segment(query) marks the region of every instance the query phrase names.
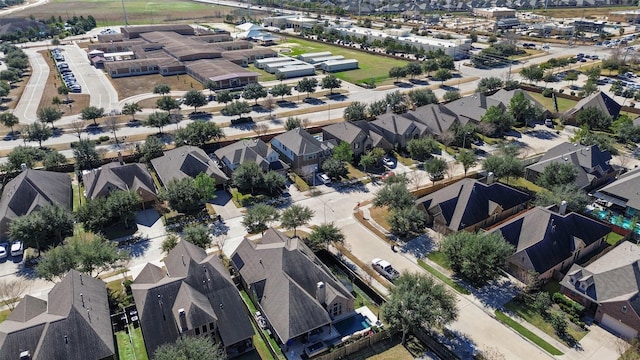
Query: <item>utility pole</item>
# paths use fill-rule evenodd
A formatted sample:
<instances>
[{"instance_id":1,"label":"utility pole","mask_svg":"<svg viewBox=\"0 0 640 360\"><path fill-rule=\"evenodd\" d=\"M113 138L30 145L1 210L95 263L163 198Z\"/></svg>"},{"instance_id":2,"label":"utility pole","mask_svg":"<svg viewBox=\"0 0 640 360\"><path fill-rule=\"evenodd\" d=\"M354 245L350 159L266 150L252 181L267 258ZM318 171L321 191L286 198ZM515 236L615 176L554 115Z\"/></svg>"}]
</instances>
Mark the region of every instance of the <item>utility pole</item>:
<instances>
[{"instance_id":1,"label":"utility pole","mask_svg":"<svg viewBox=\"0 0 640 360\"><path fill-rule=\"evenodd\" d=\"M125 7L124 0L121 0L123 12L125 25L126 26L130 25L128 24L128 20Z\"/></svg>"}]
</instances>

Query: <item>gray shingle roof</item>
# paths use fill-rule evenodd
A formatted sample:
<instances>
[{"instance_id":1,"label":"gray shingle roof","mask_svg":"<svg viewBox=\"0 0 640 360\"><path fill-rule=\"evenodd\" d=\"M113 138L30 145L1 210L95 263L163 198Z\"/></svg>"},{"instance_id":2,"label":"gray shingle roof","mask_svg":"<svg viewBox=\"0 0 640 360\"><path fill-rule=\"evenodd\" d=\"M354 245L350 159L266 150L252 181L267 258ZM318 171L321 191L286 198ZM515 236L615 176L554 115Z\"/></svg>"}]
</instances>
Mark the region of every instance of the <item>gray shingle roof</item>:
<instances>
[{"instance_id":1,"label":"gray shingle roof","mask_svg":"<svg viewBox=\"0 0 640 360\"><path fill-rule=\"evenodd\" d=\"M214 152L217 158L222 160L226 159L231 164L241 164L248 161L257 163L261 167L263 171L274 170L271 168L280 168L283 164L271 164L267 158L274 152L265 142L260 139L243 139L219 149Z\"/></svg>"},{"instance_id":2,"label":"gray shingle roof","mask_svg":"<svg viewBox=\"0 0 640 360\"><path fill-rule=\"evenodd\" d=\"M146 347L149 354L153 353L157 347L165 343L174 342L179 336L178 330L181 326L179 318L179 310L184 309L189 329L214 322L219 331L224 346L229 346L245 340L253 336L253 329L249 320L241 298L226 269L216 254L208 257L204 250L186 241L180 241L176 247L165 258L166 273L159 279L161 269L154 265L147 264L132 285L132 291L138 309Z\"/></svg>"},{"instance_id":3,"label":"gray shingle roof","mask_svg":"<svg viewBox=\"0 0 640 360\"><path fill-rule=\"evenodd\" d=\"M565 116L571 117L577 115L580 110L591 107L595 107L601 110L610 115L613 119L617 118L619 114L621 109L621 105L602 91L597 92L580 100L573 108L566 111Z\"/></svg>"},{"instance_id":4,"label":"gray shingle roof","mask_svg":"<svg viewBox=\"0 0 640 360\"><path fill-rule=\"evenodd\" d=\"M101 359L115 355L115 350L106 287L103 281L82 274L72 269L48 294L48 305L41 300L26 297L11 315L4 322L0 323L0 360L16 360L22 351L29 351L33 360L58 359L72 360Z\"/></svg>"},{"instance_id":5,"label":"gray shingle roof","mask_svg":"<svg viewBox=\"0 0 640 360\"><path fill-rule=\"evenodd\" d=\"M381 114L377 119L371 122L371 125L380 128L380 129L396 135L403 135L411 132L416 127L420 127L417 123L403 116L391 113Z\"/></svg>"},{"instance_id":6,"label":"gray shingle roof","mask_svg":"<svg viewBox=\"0 0 640 360\"><path fill-rule=\"evenodd\" d=\"M459 99L446 104L445 106L450 110L457 115L460 121L463 125L470 121L479 122L489 107L494 106L498 106L504 109L506 108L500 101L491 98L479 93Z\"/></svg>"},{"instance_id":7,"label":"gray shingle roof","mask_svg":"<svg viewBox=\"0 0 640 360\"><path fill-rule=\"evenodd\" d=\"M384 149L389 150L393 149L393 145L385 138L380 134L378 129L371 126L370 122L363 120L358 120L360 121L352 122L360 128L371 138L373 147L379 147Z\"/></svg>"},{"instance_id":8,"label":"gray shingle roof","mask_svg":"<svg viewBox=\"0 0 640 360\"><path fill-rule=\"evenodd\" d=\"M117 190L127 191L132 190L138 193L146 201L154 200L156 197L156 192L153 180L145 165L137 163L127 164L121 164L117 162L113 162L96 169L94 169L83 175L83 180L85 187L85 191L87 198L94 199L100 197L108 197L111 192Z\"/></svg>"},{"instance_id":9,"label":"gray shingle roof","mask_svg":"<svg viewBox=\"0 0 640 360\"><path fill-rule=\"evenodd\" d=\"M431 215L442 214L449 229L457 231L478 223L490 217L499 205L504 210L526 203L530 198L527 194L499 183L487 185L477 180L466 178L416 200L416 204L422 204Z\"/></svg>"},{"instance_id":10,"label":"gray shingle roof","mask_svg":"<svg viewBox=\"0 0 640 360\"><path fill-rule=\"evenodd\" d=\"M322 128L323 132L330 134L341 141L347 142L348 144L352 144L357 138L360 134L364 134L364 131L352 122L342 122L329 125Z\"/></svg>"},{"instance_id":11,"label":"gray shingle roof","mask_svg":"<svg viewBox=\"0 0 640 360\"><path fill-rule=\"evenodd\" d=\"M266 318L274 329L280 340L285 344L288 340L329 323L331 319L325 308L315 297L318 282L324 282L328 293L353 301L353 297L342 284L298 238L290 239L283 234L271 228L265 232L260 242L254 243L245 238L231 257L234 264L245 282L255 294Z\"/></svg>"},{"instance_id":12,"label":"gray shingle roof","mask_svg":"<svg viewBox=\"0 0 640 360\"><path fill-rule=\"evenodd\" d=\"M14 219L20 216L26 215L39 208L46 205L51 204L57 205L65 209L70 210L72 205L72 194L71 179L68 174L39 170L27 169L5 185L0 202L0 236L6 235L10 222Z\"/></svg>"},{"instance_id":13,"label":"gray shingle roof","mask_svg":"<svg viewBox=\"0 0 640 360\"><path fill-rule=\"evenodd\" d=\"M297 128L279 135L274 138L289 149L298 156L302 156L308 154L315 154L326 150L332 148L331 144L335 143L323 142L320 141L303 129Z\"/></svg>"},{"instance_id":14,"label":"gray shingle roof","mask_svg":"<svg viewBox=\"0 0 640 360\"><path fill-rule=\"evenodd\" d=\"M602 188L596 192L595 196L600 197L599 195L611 196L620 201L617 205L626 206L635 209L640 210L640 168L637 168L620 176L617 180Z\"/></svg>"},{"instance_id":15,"label":"gray shingle roof","mask_svg":"<svg viewBox=\"0 0 640 360\"><path fill-rule=\"evenodd\" d=\"M414 120L423 124L427 127L429 133L437 136L441 135L450 129L451 127L458 119L457 115L449 109L444 104L429 104L408 112L403 115L409 119Z\"/></svg>"},{"instance_id":16,"label":"gray shingle roof","mask_svg":"<svg viewBox=\"0 0 640 360\"><path fill-rule=\"evenodd\" d=\"M216 184L221 184L226 183L229 179L215 164L202 149L192 146L182 146L165 152L163 156L150 161L161 181L165 186L170 180L174 179L179 180L186 177L190 177L195 178L199 173L204 173L210 176L216 180Z\"/></svg>"}]
</instances>

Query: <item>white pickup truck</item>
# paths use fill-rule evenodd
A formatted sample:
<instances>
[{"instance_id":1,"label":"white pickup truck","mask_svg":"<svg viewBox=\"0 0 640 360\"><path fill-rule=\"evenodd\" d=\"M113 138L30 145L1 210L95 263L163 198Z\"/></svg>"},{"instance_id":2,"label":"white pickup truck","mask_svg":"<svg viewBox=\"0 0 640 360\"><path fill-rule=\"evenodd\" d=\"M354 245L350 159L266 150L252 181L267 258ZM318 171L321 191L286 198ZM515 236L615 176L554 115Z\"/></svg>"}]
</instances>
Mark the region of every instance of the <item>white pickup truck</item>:
<instances>
[{"instance_id":1,"label":"white pickup truck","mask_svg":"<svg viewBox=\"0 0 640 360\"><path fill-rule=\"evenodd\" d=\"M372 266L376 271L389 280L392 281L394 280L400 275L398 271L393 268L390 263L386 261L379 258L372 259Z\"/></svg>"}]
</instances>

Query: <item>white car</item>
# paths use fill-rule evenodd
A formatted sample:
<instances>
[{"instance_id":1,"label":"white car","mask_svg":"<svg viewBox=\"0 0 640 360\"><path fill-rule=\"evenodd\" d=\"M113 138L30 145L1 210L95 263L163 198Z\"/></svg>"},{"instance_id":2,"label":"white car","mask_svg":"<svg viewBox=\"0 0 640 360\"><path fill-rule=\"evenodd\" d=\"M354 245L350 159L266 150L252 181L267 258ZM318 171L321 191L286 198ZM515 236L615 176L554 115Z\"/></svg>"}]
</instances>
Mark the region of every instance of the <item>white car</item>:
<instances>
[{"instance_id":1,"label":"white car","mask_svg":"<svg viewBox=\"0 0 640 360\"><path fill-rule=\"evenodd\" d=\"M320 173L316 175L318 180L319 181L323 184L327 185L331 183L331 179L325 174L324 173Z\"/></svg>"},{"instance_id":2,"label":"white car","mask_svg":"<svg viewBox=\"0 0 640 360\"><path fill-rule=\"evenodd\" d=\"M379 273L386 278L391 281L396 279L400 275L398 271L393 268L390 263L385 260L378 258L372 259L372 267Z\"/></svg>"},{"instance_id":3,"label":"white car","mask_svg":"<svg viewBox=\"0 0 640 360\"><path fill-rule=\"evenodd\" d=\"M384 165L390 168L394 168L395 166L395 162L391 159L393 158L388 157L384 157L382 161Z\"/></svg>"},{"instance_id":4,"label":"white car","mask_svg":"<svg viewBox=\"0 0 640 360\"><path fill-rule=\"evenodd\" d=\"M23 250L24 250L23 246L24 246L22 241L16 240L11 245L11 256L19 256L23 255Z\"/></svg>"},{"instance_id":5,"label":"white car","mask_svg":"<svg viewBox=\"0 0 640 360\"><path fill-rule=\"evenodd\" d=\"M9 244L7 243L0 243L0 259L3 259L8 257L8 252Z\"/></svg>"}]
</instances>

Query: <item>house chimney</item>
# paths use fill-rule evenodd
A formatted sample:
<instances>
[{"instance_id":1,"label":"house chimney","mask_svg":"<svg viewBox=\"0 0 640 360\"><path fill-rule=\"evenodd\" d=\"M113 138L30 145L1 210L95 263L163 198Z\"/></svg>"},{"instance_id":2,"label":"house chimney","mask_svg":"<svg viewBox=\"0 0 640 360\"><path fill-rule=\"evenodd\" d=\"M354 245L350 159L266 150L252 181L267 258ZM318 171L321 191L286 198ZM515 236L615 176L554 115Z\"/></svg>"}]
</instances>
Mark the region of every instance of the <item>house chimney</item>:
<instances>
[{"instance_id":1,"label":"house chimney","mask_svg":"<svg viewBox=\"0 0 640 360\"><path fill-rule=\"evenodd\" d=\"M493 184L495 180L495 176L493 172L489 172L487 175L486 182L487 185Z\"/></svg>"},{"instance_id":2,"label":"house chimney","mask_svg":"<svg viewBox=\"0 0 640 360\"><path fill-rule=\"evenodd\" d=\"M120 165L124 165L124 162L123 157L121 151L118 151L117 156L118 154L118 160L120 164Z\"/></svg>"},{"instance_id":3,"label":"house chimney","mask_svg":"<svg viewBox=\"0 0 640 360\"><path fill-rule=\"evenodd\" d=\"M565 215L567 210L567 202L563 200L560 204L559 207L559 211L558 211L560 215Z\"/></svg>"},{"instance_id":4,"label":"house chimney","mask_svg":"<svg viewBox=\"0 0 640 360\"><path fill-rule=\"evenodd\" d=\"M180 324L181 332L186 332L188 329L186 319L186 314L184 308L181 308L177 311L179 311L179 320Z\"/></svg>"},{"instance_id":5,"label":"house chimney","mask_svg":"<svg viewBox=\"0 0 640 360\"><path fill-rule=\"evenodd\" d=\"M21 171L23 172L27 170L28 168L26 164L27 163L21 163Z\"/></svg>"},{"instance_id":6,"label":"house chimney","mask_svg":"<svg viewBox=\"0 0 640 360\"><path fill-rule=\"evenodd\" d=\"M321 281L317 283L316 292L316 300L320 303L324 305L326 300L326 291L324 282Z\"/></svg>"},{"instance_id":7,"label":"house chimney","mask_svg":"<svg viewBox=\"0 0 640 360\"><path fill-rule=\"evenodd\" d=\"M84 300L83 293L80 293L81 303L82 301L82 307L86 307L85 306Z\"/></svg>"},{"instance_id":8,"label":"house chimney","mask_svg":"<svg viewBox=\"0 0 640 360\"><path fill-rule=\"evenodd\" d=\"M390 104L387 104L386 108L386 112L387 114L391 112L391 108Z\"/></svg>"}]
</instances>

